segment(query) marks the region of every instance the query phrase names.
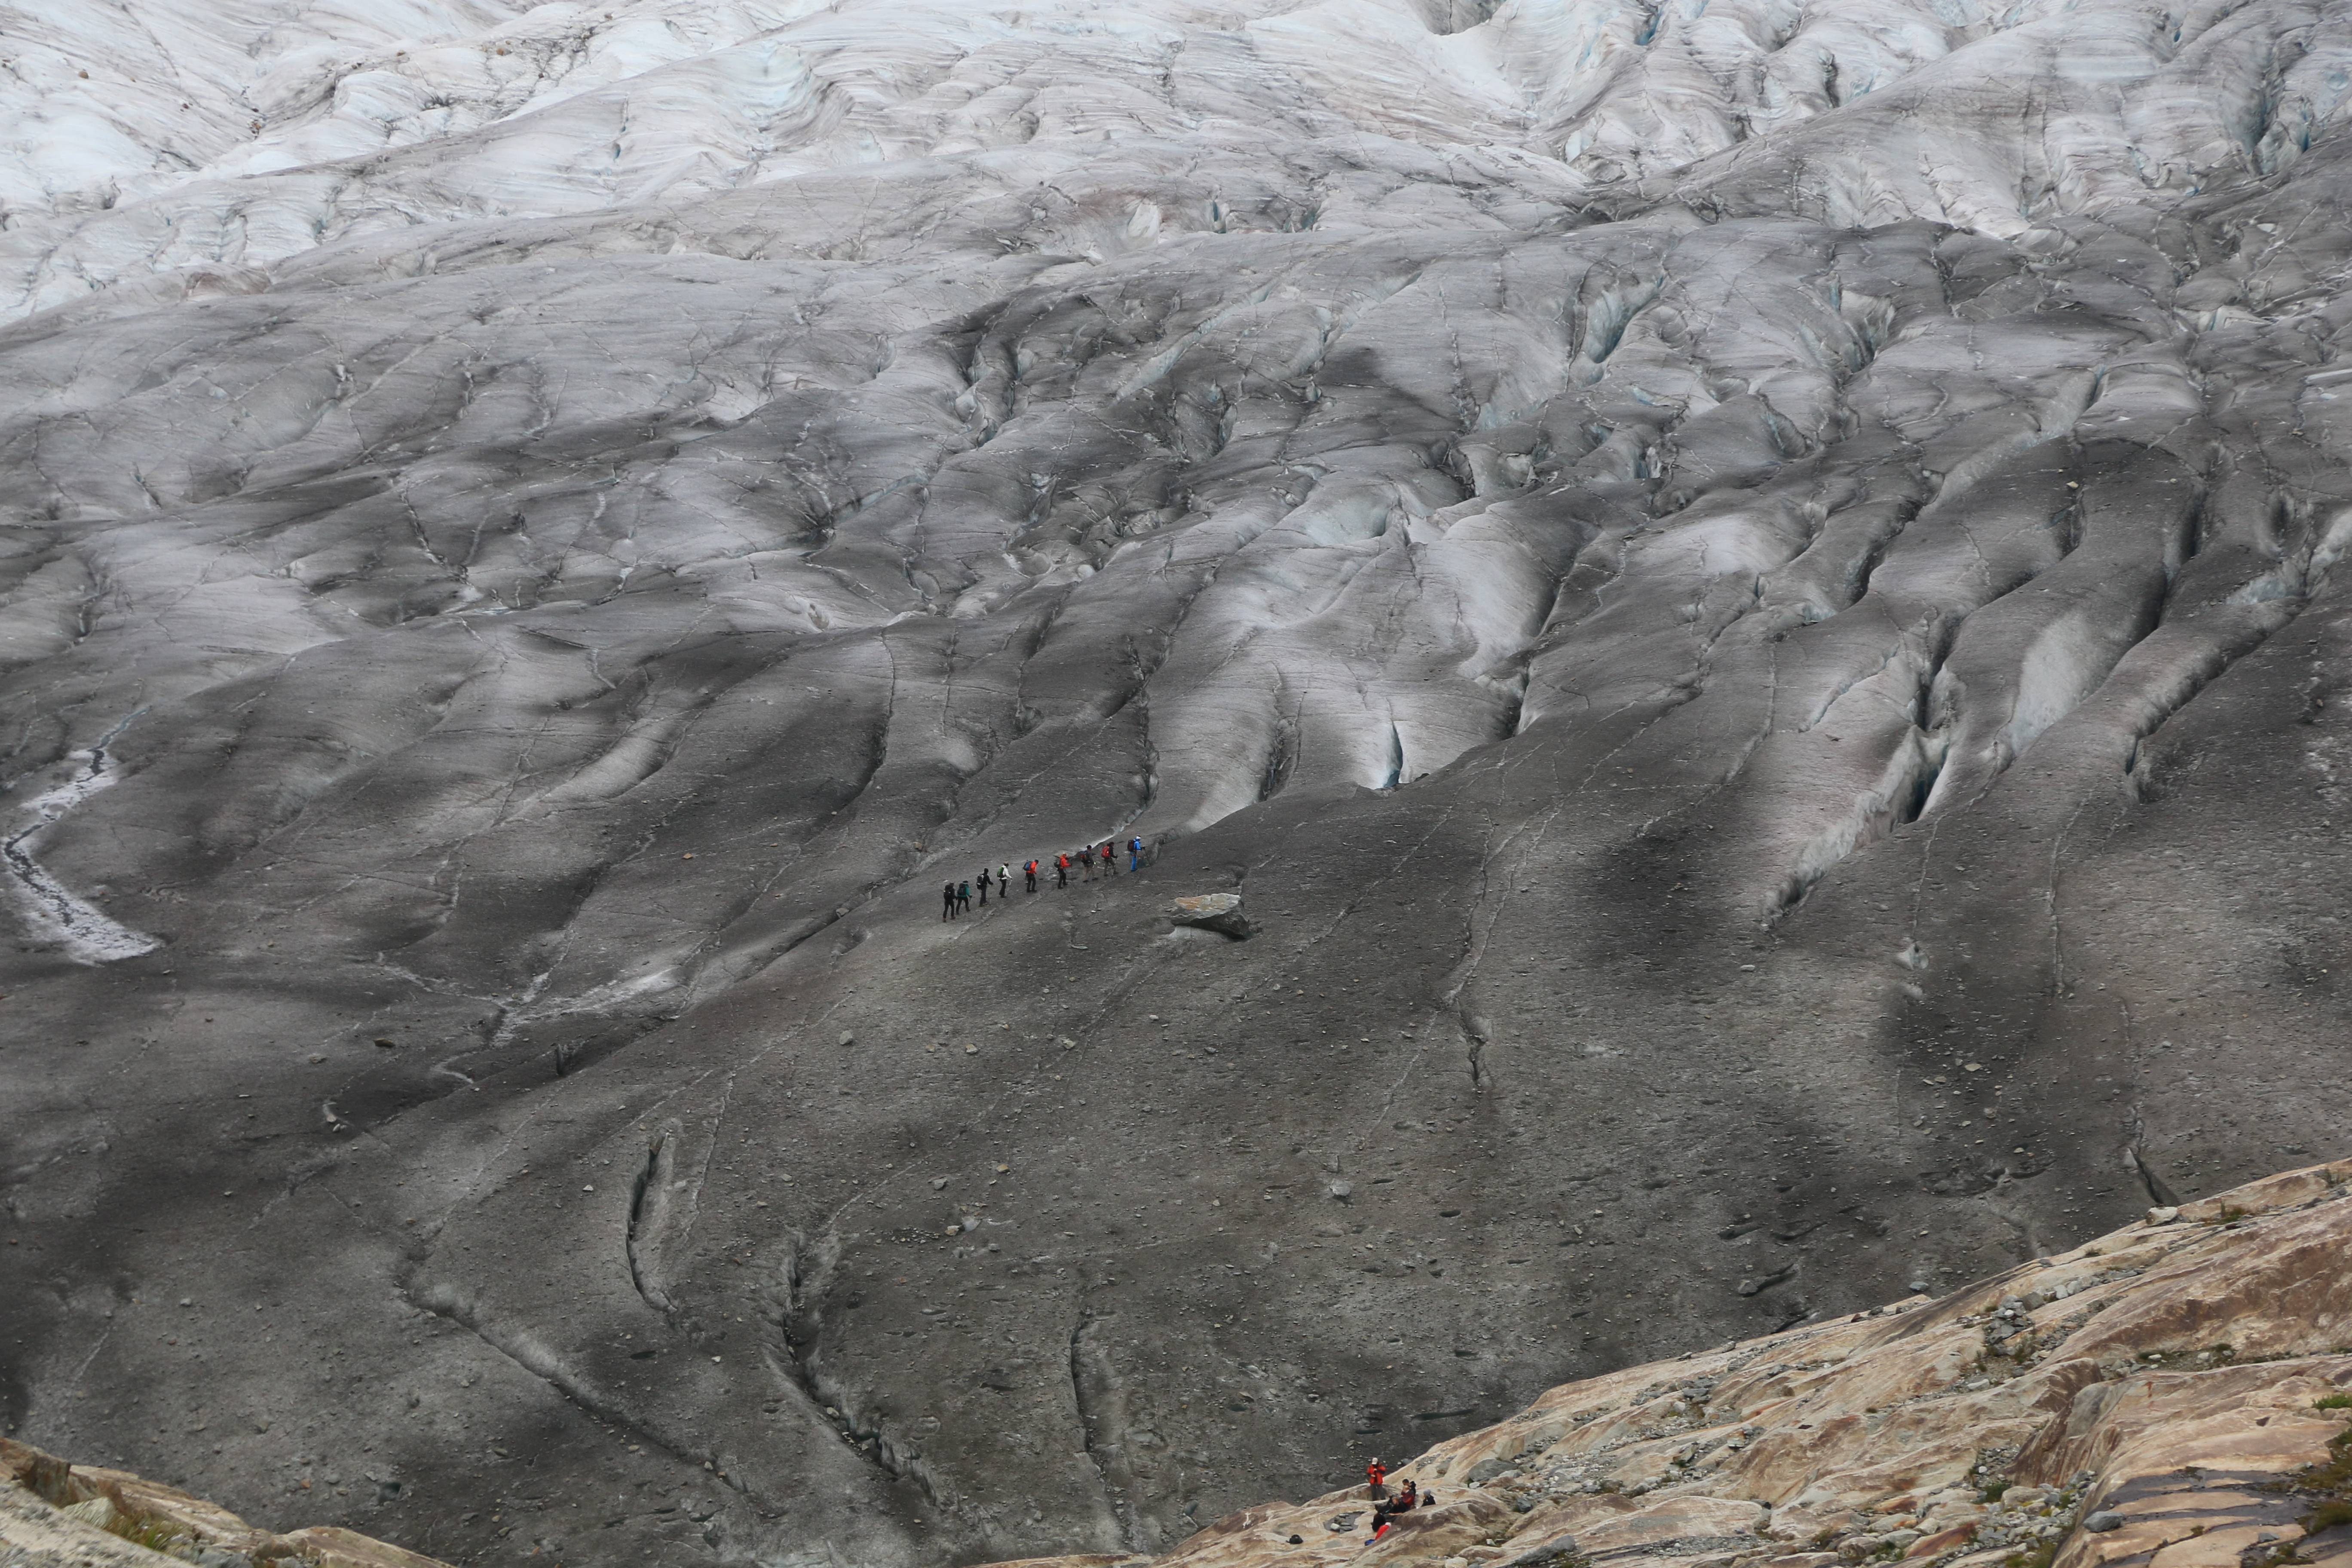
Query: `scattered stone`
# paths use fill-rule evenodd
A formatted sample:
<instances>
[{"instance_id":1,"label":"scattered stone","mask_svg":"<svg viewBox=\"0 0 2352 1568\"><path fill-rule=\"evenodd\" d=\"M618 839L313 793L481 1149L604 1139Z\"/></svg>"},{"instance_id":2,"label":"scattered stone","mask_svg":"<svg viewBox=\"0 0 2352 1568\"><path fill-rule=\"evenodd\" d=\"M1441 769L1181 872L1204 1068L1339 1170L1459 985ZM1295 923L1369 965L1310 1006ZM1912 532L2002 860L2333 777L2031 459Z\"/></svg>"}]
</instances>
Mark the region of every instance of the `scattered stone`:
<instances>
[{"instance_id":1,"label":"scattered stone","mask_svg":"<svg viewBox=\"0 0 2352 1568\"><path fill-rule=\"evenodd\" d=\"M2146 1215L2147 1223L2152 1226L2162 1226L2173 1223L2179 1217L2179 1208L2168 1205L2148 1208Z\"/></svg>"},{"instance_id":2,"label":"scattered stone","mask_svg":"<svg viewBox=\"0 0 2352 1568\"><path fill-rule=\"evenodd\" d=\"M1329 1184L1328 1190L1331 1197L1344 1203L1349 1201L1352 1195L1352 1184L1345 1181L1339 1181Z\"/></svg>"},{"instance_id":3,"label":"scattered stone","mask_svg":"<svg viewBox=\"0 0 2352 1568\"><path fill-rule=\"evenodd\" d=\"M837 1044L845 1047L856 1043L856 1036L854 1031L845 1029L839 1033Z\"/></svg>"},{"instance_id":4,"label":"scattered stone","mask_svg":"<svg viewBox=\"0 0 2352 1568\"><path fill-rule=\"evenodd\" d=\"M2100 1510L2091 1514L2084 1521L2084 1529L2095 1533L2105 1533L2120 1528L2125 1521L2123 1514L2115 1510Z\"/></svg>"}]
</instances>

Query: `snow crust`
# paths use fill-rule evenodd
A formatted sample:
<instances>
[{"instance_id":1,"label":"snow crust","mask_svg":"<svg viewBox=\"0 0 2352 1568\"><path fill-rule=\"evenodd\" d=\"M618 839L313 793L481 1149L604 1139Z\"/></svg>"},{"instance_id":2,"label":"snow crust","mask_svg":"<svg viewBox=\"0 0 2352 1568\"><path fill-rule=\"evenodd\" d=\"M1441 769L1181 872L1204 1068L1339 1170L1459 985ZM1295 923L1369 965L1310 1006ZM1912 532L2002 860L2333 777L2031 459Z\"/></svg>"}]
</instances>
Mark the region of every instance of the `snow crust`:
<instances>
[{"instance_id":1,"label":"snow crust","mask_svg":"<svg viewBox=\"0 0 2352 1568\"><path fill-rule=\"evenodd\" d=\"M2220 171L2284 169L2343 110L2352 30L2342 7L1936 0L1348 0L970 5L900 0L624 0L609 5L409 0L379 5L239 0L11 7L0 77L0 308L32 311L153 274L262 268L353 236L484 218L541 218L687 198L825 173L992 153L997 174L1045 178L1096 145L1150 139L1277 160L1286 143L1367 150L1390 138L1478 169L1505 171L1519 200L1558 201L1700 167L1699 197L1738 207L1765 171L1807 185L1807 205L1833 224L1923 216L2007 236L2046 217L2195 189ZM1367 212L1339 190L1306 222L1394 226L1459 219L1451 204L1386 202ZM1863 104L1869 125L1809 140L1801 128L1831 110Z\"/></svg>"}]
</instances>

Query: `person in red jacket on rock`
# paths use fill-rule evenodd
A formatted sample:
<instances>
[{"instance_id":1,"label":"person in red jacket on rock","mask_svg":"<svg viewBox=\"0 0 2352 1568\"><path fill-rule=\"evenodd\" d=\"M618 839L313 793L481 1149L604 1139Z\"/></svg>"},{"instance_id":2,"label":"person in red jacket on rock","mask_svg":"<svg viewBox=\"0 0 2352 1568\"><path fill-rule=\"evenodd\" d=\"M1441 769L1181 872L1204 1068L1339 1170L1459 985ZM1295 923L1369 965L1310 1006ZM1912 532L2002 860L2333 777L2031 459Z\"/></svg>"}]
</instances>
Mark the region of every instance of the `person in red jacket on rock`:
<instances>
[{"instance_id":1,"label":"person in red jacket on rock","mask_svg":"<svg viewBox=\"0 0 2352 1568\"><path fill-rule=\"evenodd\" d=\"M1373 1533L1367 1538L1366 1544L1374 1543L1394 1523L1397 1516L1414 1510L1423 1500L1417 1494L1415 1480L1408 1478L1399 1496L1393 1500L1379 1504L1375 1509Z\"/></svg>"},{"instance_id":2,"label":"person in red jacket on rock","mask_svg":"<svg viewBox=\"0 0 2352 1568\"><path fill-rule=\"evenodd\" d=\"M1387 1495L1385 1485L1386 1467L1377 1456L1370 1459L1366 1468L1369 1495L1375 1500L1384 1500Z\"/></svg>"}]
</instances>

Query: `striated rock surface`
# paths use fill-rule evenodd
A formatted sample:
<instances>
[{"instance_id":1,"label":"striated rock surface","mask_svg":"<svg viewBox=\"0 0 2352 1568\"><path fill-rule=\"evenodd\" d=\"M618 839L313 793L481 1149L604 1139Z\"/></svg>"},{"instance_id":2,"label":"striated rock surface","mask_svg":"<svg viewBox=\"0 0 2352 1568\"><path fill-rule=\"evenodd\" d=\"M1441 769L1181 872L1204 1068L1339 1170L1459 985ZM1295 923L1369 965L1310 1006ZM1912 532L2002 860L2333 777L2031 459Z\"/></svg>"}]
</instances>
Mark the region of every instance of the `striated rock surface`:
<instances>
[{"instance_id":1,"label":"striated rock surface","mask_svg":"<svg viewBox=\"0 0 2352 1568\"><path fill-rule=\"evenodd\" d=\"M1265 1504L1222 1520L1163 1556L1126 1560L1167 1568L1272 1568L1272 1564L1503 1564L1517 1568L1821 1568L1895 1562L1928 1568L2227 1568L2352 1563L2352 1161L2287 1173L2175 1209L2066 1252L2028 1262L1942 1299L1910 1298L1851 1317L1554 1388L1515 1417L1440 1445L1391 1470L1438 1497L1367 1548L1370 1505L1360 1486L1297 1505ZM1045 1561L1066 1568L1102 1563L1090 1556Z\"/></svg>"},{"instance_id":2,"label":"striated rock surface","mask_svg":"<svg viewBox=\"0 0 2352 1568\"><path fill-rule=\"evenodd\" d=\"M0 1437L0 1568L139 1568L177 1562L214 1568L446 1568L437 1561L335 1526L310 1526L280 1534L255 1528L226 1510L184 1492L118 1469L74 1465L25 1444Z\"/></svg>"}]
</instances>

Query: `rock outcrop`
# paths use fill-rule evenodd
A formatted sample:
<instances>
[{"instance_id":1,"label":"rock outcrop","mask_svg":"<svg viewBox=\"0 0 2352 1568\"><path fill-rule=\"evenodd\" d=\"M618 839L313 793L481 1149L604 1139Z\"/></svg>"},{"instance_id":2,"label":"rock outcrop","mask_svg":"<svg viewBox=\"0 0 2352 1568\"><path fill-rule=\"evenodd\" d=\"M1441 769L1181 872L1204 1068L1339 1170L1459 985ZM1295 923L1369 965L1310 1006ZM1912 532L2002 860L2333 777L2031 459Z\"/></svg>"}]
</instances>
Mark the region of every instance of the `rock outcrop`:
<instances>
[{"instance_id":1,"label":"rock outcrop","mask_svg":"<svg viewBox=\"0 0 2352 1568\"><path fill-rule=\"evenodd\" d=\"M438 1561L339 1527L315 1525L282 1534L260 1530L219 1506L124 1470L75 1465L26 1444L0 1437L0 1568L138 1568L172 1563L193 1563L210 1568L446 1568Z\"/></svg>"},{"instance_id":2,"label":"rock outcrop","mask_svg":"<svg viewBox=\"0 0 2352 1568\"><path fill-rule=\"evenodd\" d=\"M1922 1298L1559 1387L1512 1419L1439 1445L1391 1473L1437 1495L1368 1547L1370 1505L1361 1488L1230 1515L1153 1562L1160 1568L1442 1563L1448 1568L1826 1568L1889 1562L1918 1568L2242 1568L2352 1563L2352 1160L2291 1172L2189 1205L2155 1209L2139 1224L1933 1300ZM1118 1558L1038 1559L1034 1568L1093 1568Z\"/></svg>"}]
</instances>

